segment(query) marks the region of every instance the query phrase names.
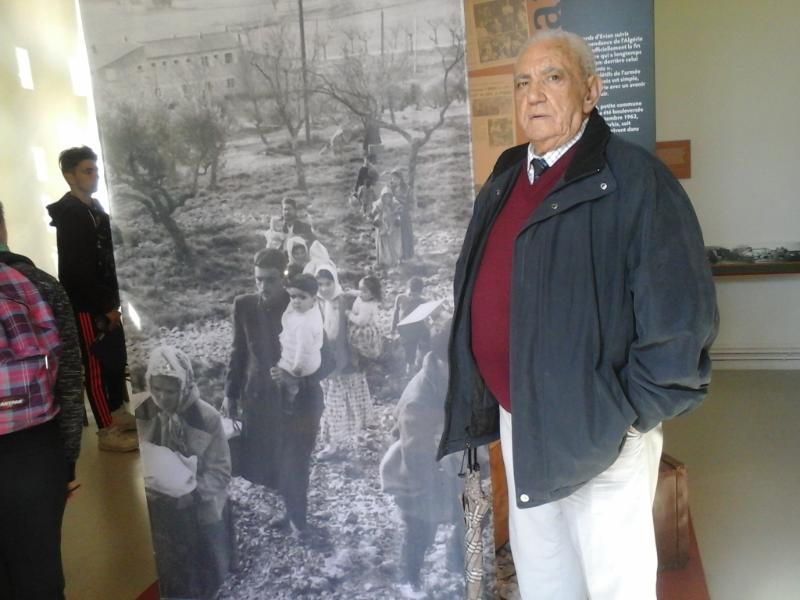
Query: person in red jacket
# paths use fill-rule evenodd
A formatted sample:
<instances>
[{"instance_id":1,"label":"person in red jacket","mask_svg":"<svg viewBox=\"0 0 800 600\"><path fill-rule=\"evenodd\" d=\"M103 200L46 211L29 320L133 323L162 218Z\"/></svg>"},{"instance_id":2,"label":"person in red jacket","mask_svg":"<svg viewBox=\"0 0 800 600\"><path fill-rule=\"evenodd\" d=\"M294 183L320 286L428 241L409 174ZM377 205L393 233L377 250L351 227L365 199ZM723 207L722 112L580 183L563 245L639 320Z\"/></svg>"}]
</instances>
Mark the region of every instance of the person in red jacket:
<instances>
[{"instance_id":1,"label":"person in red jacket","mask_svg":"<svg viewBox=\"0 0 800 600\"><path fill-rule=\"evenodd\" d=\"M86 391L98 428L100 450L131 451L138 447L134 417L122 407L127 395L125 380L125 341L121 318L119 291L116 274L109 216L92 194L97 190L98 180L97 155L87 146L66 149L59 155L59 164L70 189L60 200L46 207L57 232L58 266L59 279L68 294L76 315L83 359Z\"/></svg>"}]
</instances>

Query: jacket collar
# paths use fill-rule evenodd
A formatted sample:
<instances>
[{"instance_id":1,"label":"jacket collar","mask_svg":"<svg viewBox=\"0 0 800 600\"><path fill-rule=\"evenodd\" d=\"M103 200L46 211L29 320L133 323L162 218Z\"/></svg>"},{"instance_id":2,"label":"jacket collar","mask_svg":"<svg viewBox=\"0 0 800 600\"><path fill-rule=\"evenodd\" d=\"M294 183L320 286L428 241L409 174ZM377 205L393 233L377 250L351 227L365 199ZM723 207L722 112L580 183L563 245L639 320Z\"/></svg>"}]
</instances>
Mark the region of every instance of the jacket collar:
<instances>
[{"instance_id":1,"label":"jacket collar","mask_svg":"<svg viewBox=\"0 0 800 600\"><path fill-rule=\"evenodd\" d=\"M568 182L600 171L605 163L605 149L611 134L610 129L595 107L590 115L585 132L577 143L576 153L565 174L564 181Z\"/></svg>"},{"instance_id":2,"label":"jacket collar","mask_svg":"<svg viewBox=\"0 0 800 600\"><path fill-rule=\"evenodd\" d=\"M23 263L36 267L32 260L25 256L13 253L9 251L0 252L0 263L9 264L7 265Z\"/></svg>"},{"instance_id":3,"label":"jacket collar","mask_svg":"<svg viewBox=\"0 0 800 600\"><path fill-rule=\"evenodd\" d=\"M611 134L609 127L595 107L590 114L586 129L576 144L576 152L564 176L564 182L568 183L574 180L600 171L605 163L605 149ZM519 167L524 161L527 156L527 142L509 149L501 155L493 172L490 180L514 167ZM515 168L514 173L518 173Z\"/></svg>"}]
</instances>

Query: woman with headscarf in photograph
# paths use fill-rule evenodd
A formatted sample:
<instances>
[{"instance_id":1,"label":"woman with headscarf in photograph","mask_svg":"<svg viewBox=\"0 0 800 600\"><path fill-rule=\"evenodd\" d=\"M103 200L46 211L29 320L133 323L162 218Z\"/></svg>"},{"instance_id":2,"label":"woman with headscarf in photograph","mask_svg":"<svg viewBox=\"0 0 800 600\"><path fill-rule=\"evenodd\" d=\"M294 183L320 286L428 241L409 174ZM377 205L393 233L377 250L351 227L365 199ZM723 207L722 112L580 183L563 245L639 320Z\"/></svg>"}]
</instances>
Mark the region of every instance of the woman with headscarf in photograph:
<instances>
[{"instance_id":1,"label":"woman with headscarf in photograph","mask_svg":"<svg viewBox=\"0 0 800 600\"><path fill-rule=\"evenodd\" d=\"M151 353L146 375L146 384L150 395L135 411L141 443L140 447L161 593L165 597L196 598L203 599L213 597L231 568L234 545L228 503L228 486L232 474L229 448L219 412L199 397L190 360L182 351L169 346L160 346Z\"/></svg>"},{"instance_id":2,"label":"woman with headscarf in photograph","mask_svg":"<svg viewBox=\"0 0 800 600\"><path fill-rule=\"evenodd\" d=\"M406 260L414 257L413 208L413 199L410 190L403 177L402 170L397 168L391 171L389 186L395 199L401 208L400 213L401 260Z\"/></svg>"},{"instance_id":3,"label":"woman with headscarf in photograph","mask_svg":"<svg viewBox=\"0 0 800 600\"><path fill-rule=\"evenodd\" d=\"M322 438L326 445L316 458L323 460L341 457L341 450L355 445L358 433L364 431L371 407L371 397L365 374L359 369L348 339L348 320L345 313L352 301L352 297L344 293L339 282L337 270L333 262L316 267L316 277L319 287L318 296L326 337L333 350L336 368L321 382L325 406L322 423Z\"/></svg>"},{"instance_id":4,"label":"woman with headscarf in photograph","mask_svg":"<svg viewBox=\"0 0 800 600\"><path fill-rule=\"evenodd\" d=\"M376 261L379 266L391 267L398 264L401 254L401 231L400 227L402 208L396 200L390 188L386 185L381 191L379 198L373 205L371 217L375 232L376 254Z\"/></svg>"}]
</instances>

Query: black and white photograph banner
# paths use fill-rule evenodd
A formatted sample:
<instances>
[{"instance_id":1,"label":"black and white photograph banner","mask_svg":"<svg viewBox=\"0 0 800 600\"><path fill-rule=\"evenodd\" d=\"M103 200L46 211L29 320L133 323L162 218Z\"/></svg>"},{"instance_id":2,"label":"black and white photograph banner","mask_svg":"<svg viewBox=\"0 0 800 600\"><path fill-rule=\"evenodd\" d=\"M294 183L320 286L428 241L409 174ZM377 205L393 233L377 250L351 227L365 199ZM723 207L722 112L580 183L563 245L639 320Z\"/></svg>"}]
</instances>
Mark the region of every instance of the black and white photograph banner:
<instances>
[{"instance_id":1,"label":"black and white photograph banner","mask_svg":"<svg viewBox=\"0 0 800 600\"><path fill-rule=\"evenodd\" d=\"M473 205L462 2L458 0L419 0L400 3L358 0L81 0L128 338L128 354L161 598L287 599L308 598L463 598L465 537L461 455L436 462L448 369L446 355L454 264ZM483 540L483 597L494 598L493 533L490 516L471 527L472 546ZM479 494L491 499L487 459Z\"/></svg>"}]
</instances>

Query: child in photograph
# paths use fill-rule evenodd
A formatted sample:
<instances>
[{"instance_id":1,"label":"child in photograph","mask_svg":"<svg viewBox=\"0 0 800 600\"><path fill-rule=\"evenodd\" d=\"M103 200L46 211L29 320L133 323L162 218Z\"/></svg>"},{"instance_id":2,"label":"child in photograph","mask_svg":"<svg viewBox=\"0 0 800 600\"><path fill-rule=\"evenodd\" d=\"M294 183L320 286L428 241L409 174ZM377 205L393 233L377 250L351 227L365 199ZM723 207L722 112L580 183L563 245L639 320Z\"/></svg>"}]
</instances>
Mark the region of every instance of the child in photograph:
<instances>
[{"instance_id":1,"label":"child in photograph","mask_svg":"<svg viewBox=\"0 0 800 600\"><path fill-rule=\"evenodd\" d=\"M169 346L160 346L151 353L146 374L146 383L150 395L135 411L139 434L144 475L161 593L164 597L197 598L212 598L231 568L235 548L228 504L228 487L231 476L230 452L219 412L200 398L189 358L181 351Z\"/></svg>"},{"instance_id":2,"label":"child in photograph","mask_svg":"<svg viewBox=\"0 0 800 600\"><path fill-rule=\"evenodd\" d=\"M318 291L318 285L314 276L309 274L300 274L291 278L286 286L290 301L281 319L282 329L279 338L281 346L281 356L277 366L284 371L281 383L284 410L291 411L303 378L315 373L321 367L321 351L324 337L322 315L316 304L316 295Z\"/></svg>"},{"instance_id":3,"label":"child in photograph","mask_svg":"<svg viewBox=\"0 0 800 600\"><path fill-rule=\"evenodd\" d=\"M374 276L366 276L359 281L358 294L351 309L345 312L349 323L349 340L354 350L361 356L368 359L376 359L382 354L382 338L378 324L378 317L382 293L380 280Z\"/></svg>"},{"instance_id":4,"label":"child in photograph","mask_svg":"<svg viewBox=\"0 0 800 600\"><path fill-rule=\"evenodd\" d=\"M316 278L319 286L318 299L322 314L325 333L333 351L335 368L321 383L324 396L325 409L322 422L322 436L325 446L317 456L318 460L329 460L339 457L342 449L354 446L357 440L358 433L365 430L371 404L371 397L365 374L361 370L357 369L347 335L348 323L345 313L349 297L343 291L339 283L337 270L333 263L319 265L316 270Z\"/></svg>"},{"instance_id":5,"label":"child in photograph","mask_svg":"<svg viewBox=\"0 0 800 600\"><path fill-rule=\"evenodd\" d=\"M421 295L425 284L421 278L415 276L408 280L406 293L398 294L395 300L394 311L392 322L392 331L398 331L404 353L406 374L411 374L416 371L418 363L417 358L418 350L421 356L427 351L430 338L430 332L424 320L398 327L398 323L420 305L428 301Z\"/></svg>"},{"instance_id":6,"label":"child in photograph","mask_svg":"<svg viewBox=\"0 0 800 600\"><path fill-rule=\"evenodd\" d=\"M282 216L276 215L271 217L270 222L270 228L265 232L266 242L266 248L270 248L274 249L283 250L286 242L286 235L283 231L284 221Z\"/></svg>"},{"instance_id":7,"label":"child in photograph","mask_svg":"<svg viewBox=\"0 0 800 600\"><path fill-rule=\"evenodd\" d=\"M286 273L287 278L290 279L299 274L303 273L306 266L310 260L308 246L307 242L301 236L293 236L288 238L286 245L286 250L289 261L287 266Z\"/></svg>"}]
</instances>

